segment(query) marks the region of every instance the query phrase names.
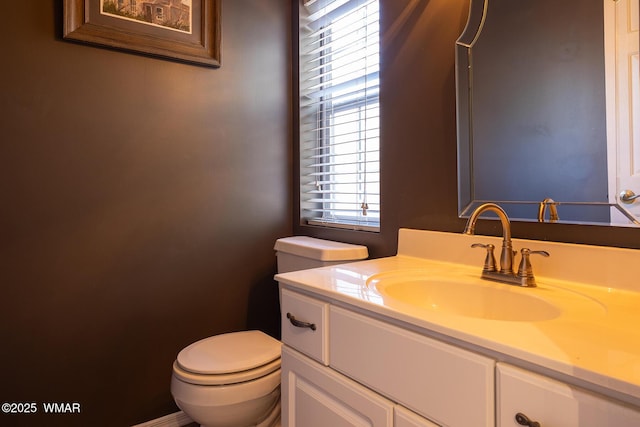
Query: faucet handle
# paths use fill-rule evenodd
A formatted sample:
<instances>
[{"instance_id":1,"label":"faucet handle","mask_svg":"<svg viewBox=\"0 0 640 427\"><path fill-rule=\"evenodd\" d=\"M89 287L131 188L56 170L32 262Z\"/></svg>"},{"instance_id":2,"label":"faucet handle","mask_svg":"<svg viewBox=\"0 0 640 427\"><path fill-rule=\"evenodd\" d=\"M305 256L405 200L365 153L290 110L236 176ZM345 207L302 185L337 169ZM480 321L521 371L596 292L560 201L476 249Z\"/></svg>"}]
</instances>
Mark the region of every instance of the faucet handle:
<instances>
[{"instance_id":1,"label":"faucet handle","mask_svg":"<svg viewBox=\"0 0 640 427\"><path fill-rule=\"evenodd\" d=\"M483 268L483 272L493 272L497 271L497 265L494 253L495 246L492 244L487 244L475 243L470 246L473 248L485 248L487 250Z\"/></svg>"},{"instance_id":2,"label":"faucet handle","mask_svg":"<svg viewBox=\"0 0 640 427\"><path fill-rule=\"evenodd\" d=\"M545 257L549 257L551 255L546 251L532 251L526 247L521 250L522 258L518 270L517 277L521 279L521 285L524 286L534 287L536 285L531 262L530 261L530 255L541 255Z\"/></svg>"}]
</instances>

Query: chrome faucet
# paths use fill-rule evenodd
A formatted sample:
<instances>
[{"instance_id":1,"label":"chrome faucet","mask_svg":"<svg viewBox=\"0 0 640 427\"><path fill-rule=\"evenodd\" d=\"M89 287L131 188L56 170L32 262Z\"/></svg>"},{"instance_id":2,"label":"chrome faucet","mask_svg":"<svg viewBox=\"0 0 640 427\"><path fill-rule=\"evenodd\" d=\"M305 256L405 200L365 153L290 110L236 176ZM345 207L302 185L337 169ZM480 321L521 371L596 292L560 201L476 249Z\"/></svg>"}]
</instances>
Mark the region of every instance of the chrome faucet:
<instances>
[{"instance_id":1,"label":"chrome faucet","mask_svg":"<svg viewBox=\"0 0 640 427\"><path fill-rule=\"evenodd\" d=\"M521 249L522 259L517 273L515 275L513 270L514 252L511 237L510 222L506 212L498 205L494 203L484 203L474 210L468 220L464 230L464 234L471 235L475 235L475 225L480 215L486 211L491 211L497 214L502 224L503 239L500 260L500 267L498 271L493 251L494 245L474 244L470 246L486 248L487 252L481 278L526 287L535 287L536 284L529 258L531 254L536 254L548 257L549 253L545 251L532 251L526 248Z\"/></svg>"},{"instance_id":2,"label":"chrome faucet","mask_svg":"<svg viewBox=\"0 0 640 427\"><path fill-rule=\"evenodd\" d=\"M497 214L502 224L503 238L500 260L500 268L499 273L504 274L513 274L513 262L514 256L511 238L510 221L505 211L499 206L493 203L485 203L476 208L469 218L464 231L464 234L471 235L475 235L475 226L478 219L481 214L486 211L492 211Z\"/></svg>"}]
</instances>

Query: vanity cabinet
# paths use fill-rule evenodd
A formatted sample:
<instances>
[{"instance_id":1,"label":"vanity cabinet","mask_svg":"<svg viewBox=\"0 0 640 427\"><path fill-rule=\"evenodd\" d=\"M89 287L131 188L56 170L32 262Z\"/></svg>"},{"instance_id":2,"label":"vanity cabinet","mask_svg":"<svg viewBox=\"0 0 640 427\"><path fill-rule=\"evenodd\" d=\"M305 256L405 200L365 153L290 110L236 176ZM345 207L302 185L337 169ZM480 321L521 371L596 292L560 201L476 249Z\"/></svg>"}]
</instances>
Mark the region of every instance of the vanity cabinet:
<instances>
[{"instance_id":1,"label":"vanity cabinet","mask_svg":"<svg viewBox=\"0 0 640 427\"><path fill-rule=\"evenodd\" d=\"M416 427L433 427L439 424L448 425L494 424L494 360L484 357L371 318L283 288L281 292L283 353L282 366L282 418L284 426L342 425L340 419L348 420L346 425Z\"/></svg>"},{"instance_id":2,"label":"vanity cabinet","mask_svg":"<svg viewBox=\"0 0 640 427\"><path fill-rule=\"evenodd\" d=\"M525 415L530 421L538 422L541 427L601 427L605 426L626 427L635 427L640 426L640 412L637 410L550 378L537 374L506 364L498 363L496 373L498 399L497 409L498 427L517 427L522 426L516 420L516 414Z\"/></svg>"},{"instance_id":3,"label":"vanity cabinet","mask_svg":"<svg viewBox=\"0 0 640 427\"><path fill-rule=\"evenodd\" d=\"M281 292L283 340L282 373L282 427L371 426L390 426L399 427L476 426L520 427L525 417L543 427L640 427L640 413L639 409L574 386L494 359L424 335L411 326L362 311L347 309L319 299L283 288ZM521 423L515 419L520 413Z\"/></svg>"}]
</instances>

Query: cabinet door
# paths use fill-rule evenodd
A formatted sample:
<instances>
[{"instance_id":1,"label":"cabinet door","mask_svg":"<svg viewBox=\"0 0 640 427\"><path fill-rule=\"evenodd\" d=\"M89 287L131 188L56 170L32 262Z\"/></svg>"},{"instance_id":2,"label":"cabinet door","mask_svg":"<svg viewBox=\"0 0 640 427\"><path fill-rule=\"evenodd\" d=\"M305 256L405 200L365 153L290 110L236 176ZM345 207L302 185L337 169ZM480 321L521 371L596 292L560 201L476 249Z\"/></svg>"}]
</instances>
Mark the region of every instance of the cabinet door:
<instances>
[{"instance_id":1,"label":"cabinet door","mask_svg":"<svg viewBox=\"0 0 640 427\"><path fill-rule=\"evenodd\" d=\"M394 411L394 427L439 427L438 425L433 423L426 419L403 407L397 404Z\"/></svg>"},{"instance_id":2,"label":"cabinet door","mask_svg":"<svg viewBox=\"0 0 640 427\"><path fill-rule=\"evenodd\" d=\"M393 403L328 368L285 346L282 355L282 426L290 427L391 427L393 423Z\"/></svg>"},{"instance_id":3,"label":"cabinet door","mask_svg":"<svg viewBox=\"0 0 640 427\"><path fill-rule=\"evenodd\" d=\"M541 427L635 427L640 426L640 414L637 410L561 382L508 365L501 363L497 363L497 371L498 427L518 427L522 426L515 420L516 414L523 414L532 421L539 422Z\"/></svg>"}]
</instances>

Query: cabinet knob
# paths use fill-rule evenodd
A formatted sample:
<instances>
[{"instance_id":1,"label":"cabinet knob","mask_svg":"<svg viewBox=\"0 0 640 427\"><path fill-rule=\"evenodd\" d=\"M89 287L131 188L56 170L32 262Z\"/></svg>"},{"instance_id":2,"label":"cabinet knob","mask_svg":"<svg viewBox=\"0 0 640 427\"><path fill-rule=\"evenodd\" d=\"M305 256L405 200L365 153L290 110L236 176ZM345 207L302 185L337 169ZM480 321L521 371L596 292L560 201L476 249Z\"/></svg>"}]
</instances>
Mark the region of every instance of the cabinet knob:
<instances>
[{"instance_id":1,"label":"cabinet knob","mask_svg":"<svg viewBox=\"0 0 640 427\"><path fill-rule=\"evenodd\" d=\"M540 427L540 423L531 420L525 415L521 413L516 413L515 418L516 422L520 425L532 427Z\"/></svg>"},{"instance_id":2,"label":"cabinet knob","mask_svg":"<svg viewBox=\"0 0 640 427\"><path fill-rule=\"evenodd\" d=\"M286 316L290 321L291 324L296 327L303 328L308 328L315 332L317 326L313 323L304 322L296 319L292 314L288 312Z\"/></svg>"}]
</instances>

